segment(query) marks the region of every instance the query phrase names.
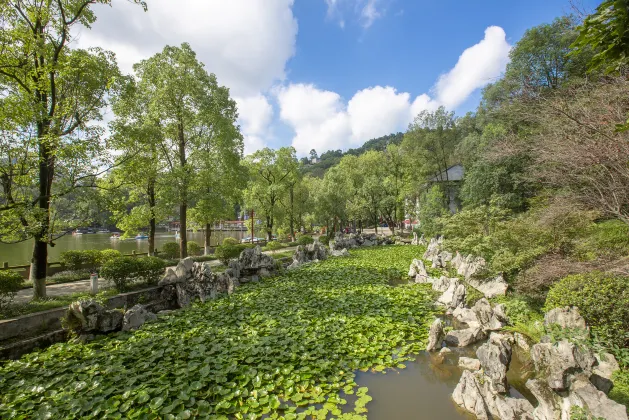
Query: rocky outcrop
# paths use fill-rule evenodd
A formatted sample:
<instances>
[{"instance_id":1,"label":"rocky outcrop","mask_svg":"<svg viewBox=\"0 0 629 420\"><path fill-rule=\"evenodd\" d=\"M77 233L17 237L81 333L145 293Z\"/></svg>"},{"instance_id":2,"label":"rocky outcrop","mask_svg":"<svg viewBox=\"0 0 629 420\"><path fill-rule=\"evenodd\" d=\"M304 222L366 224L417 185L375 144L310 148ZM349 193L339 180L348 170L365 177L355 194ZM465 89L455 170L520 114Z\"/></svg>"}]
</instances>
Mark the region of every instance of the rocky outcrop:
<instances>
[{"instance_id":1,"label":"rocky outcrop","mask_svg":"<svg viewBox=\"0 0 629 420\"><path fill-rule=\"evenodd\" d=\"M139 304L134 306L128 310L124 313L122 327L122 331L127 331L134 330L139 328L147 322L156 320L157 316L153 313L148 311L143 305Z\"/></svg>"},{"instance_id":2,"label":"rocky outcrop","mask_svg":"<svg viewBox=\"0 0 629 420\"><path fill-rule=\"evenodd\" d=\"M339 251L337 250L332 250L329 254L333 257L349 257L350 255L349 251L345 248Z\"/></svg>"},{"instance_id":3,"label":"rocky outcrop","mask_svg":"<svg viewBox=\"0 0 629 420\"><path fill-rule=\"evenodd\" d=\"M544 375L550 388L556 391L563 391L567 390L575 379L581 376L588 378L591 374L596 361L591 350L582 347L578 347L565 339L555 344L547 343L540 343L533 346L530 354L535 366L536 371Z\"/></svg>"},{"instance_id":4,"label":"rocky outcrop","mask_svg":"<svg viewBox=\"0 0 629 420\"><path fill-rule=\"evenodd\" d=\"M574 307L566 307L562 308L555 308L546 313L544 320L544 326L549 327L552 325L558 325L562 328L579 329L586 329L586 323L584 318L580 314L578 308Z\"/></svg>"},{"instance_id":5,"label":"rocky outcrop","mask_svg":"<svg viewBox=\"0 0 629 420\"><path fill-rule=\"evenodd\" d=\"M450 279L450 281L447 290L438 298L437 303L441 305L446 307L446 309L453 310L459 307L462 307L465 301L466 290L465 289L465 285L461 283L458 279Z\"/></svg>"},{"instance_id":6,"label":"rocky outcrop","mask_svg":"<svg viewBox=\"0 0 629 420\"><path fill-rule=\"evenodd\" d=\"M432 261L434 257L437 257L441 251L441 248L443 241L442 237L438 238L432 238L429 243L423 257L426 260Z\"/></svg>"},{"instance_id":7,"label":"rocky outcrop","mask_svg":"<svg viewBox=\"0 0 629 420\"><path fill-rule=\"evenodd\" d=\"M123 321L123 313L119 310L109 310L99 303L93 300L87 300L74 302L69 305L66 321L67 327L78 334L91 333L106 333L121 330Z\"/></svg>"},{"instance_id":8,"label":"rocky outcrop","mask_svg":"<svg viewBox=\"0 0 629 420\"><path fill-rule=\"evenodd\" d=\"M505 296L508 288L508 285L501 274L492 279L488 279L480 280L473 277L466 277L469 284L473 287L480 291L487 298L492 298L496 296Z\"/></svg>"},{"instance_id":9,"label":"rocky outcrop","mask_svg":"<svg viewBox=\"0 0 629 420\"><path fill-rule=\"evenodd\" d=\"M408 275L408 277L415 278L418 276L426 278L428 277L428 274L425 265L423 261L419 259L413 259L409 268Z\"/></svg>"},{"instance_id":10,"label":"rocky outcrop","mask_svg":"<svg viewBox=\"0 0 629 420\"><path fill-rule=\"evenodd\" d=\"M428 336L428 344L425 351L433 351L441 349L444 335L443 323L441 319L436 319L431 325Z\"/></svg>"},{"instance_id":11,"label":"rocky outcrop","mask_svg":"<svg viewBox=\"0 0 629 420\"><path fill-rule=\"evenodd\" d=\"M470 328L458 330L453 330L448 332L445 337L445 341L448 346L457 347L466 347L479 341L485 338L486 336L481 327L477 327L473 328Z\"/></svg>"},{"instance_id":12,"label":"rocky outcrop","mask_svg":"<svg viewBox=\"0 0 629 420\"><path fill-rule=\"evenodd\" d=\"M169 269L162 280L158 284L165 287L163 293L165 300L172 301L176 301L176 306L181 308L189 306L197 298L203 302L209 299L215 298L219 295L225 293L232 293L234 289L240 281L229 274L243 273L247 272L242 268L242 264L230 263L229 272L221 273L212 273L210 265L206 263L196 263L190 257L180 261L175 270ZM255 259L249 259L247 269L250 272L260 273L254 267ZM249 249L242 252L253 251L253 249ZM272 258L262 254L265 257L272 259Z\"/></svg>"},{"instance_id":13,"label":"rocky outcrop","mask_svg":"<svg viewBox=\"0 0 629 420\"><path fill-rule=\"evenodd\" d=\"M463 369L465 369L473 371L479 370L481 368L481 364L479 360L477 359L465 357L460 357L458 361L458 366L462 368Z\"/></svg>"},{"instance_id":14,"label":"rocky outcrop","mask_svg":"<svg viewBox=\"0 0 629 420\"><path fill-rule=\"evenodd\" d=\"M479 360L485 374L491 381L492 386L495 392L505 394L508 390L508 386L506 374L511 361L512 351L512 340L510 337L496 333L492 333L488 341L478 348L476 354Z\"/></svg>"},{"instance_id":15,"label":"rocky outcrop","mask_svg":"<svg viewBox=\"0 0 629 420\"><path fill-rule=\"evenodd\" d=\"M390 237L373 234L354 234L344 235L343 233L337 232L334 239L329 244L331 250L354 249L352 248L382 245L391 245L395 243L395 240Z\"/></svg>"},{"instance_id":16,"label":"rocky outcrop","mask_svg":"<svg viewBox=\"0 0 629 420\"><path fill-rule=\"evenodd\" d=\"M612 375L620 369L618 362L612 354L608 353L604 353L600 355L595 353L595 356L597 363L592 372L590 380L597 389L607 394L609 393L613 386Z\"/></svg>"},{"instance_id":17,"label":"rocky outcrop","mask_svg":"<svg viewBox=\"0 0 629 420\"><path fill-rule=\"evenodd\" d=\"M423 233L419 238L416 232L413 232L413 238L411 242L411 245L423 245L423 246L427 245L427 243L425 239Z\"/></svg>"},{"instance_id":18,"label":"rocky outcrop","mask_svg":"<svg viewBox=\"0 0 629 420\"><path fill-rule=\"evenodd\" d=\"M241 281L251 280L255 281L261 278L268 277L275 274L276 270L276 265L275 261L271 256L264 254L259 246L243 250L240 255L238 260L240 267Z\"/></svg>"},{"instance_id":19,"label":"rocky outcrop","mask_svg":"<svg viewBox=\"0 0 629 420\"><path fill-rule=\"evenodd\" d=\"M304 246L302 245L298 246L293 256L293 261L288 268L293 269L297 268L306 263L322 261L328 258L328 251L326 247L316 240L314 243ZM341 251L331 251L338 254L334 256L341 256L345 253L348 255L346 248Z\"/></svg>"}]
</instances>

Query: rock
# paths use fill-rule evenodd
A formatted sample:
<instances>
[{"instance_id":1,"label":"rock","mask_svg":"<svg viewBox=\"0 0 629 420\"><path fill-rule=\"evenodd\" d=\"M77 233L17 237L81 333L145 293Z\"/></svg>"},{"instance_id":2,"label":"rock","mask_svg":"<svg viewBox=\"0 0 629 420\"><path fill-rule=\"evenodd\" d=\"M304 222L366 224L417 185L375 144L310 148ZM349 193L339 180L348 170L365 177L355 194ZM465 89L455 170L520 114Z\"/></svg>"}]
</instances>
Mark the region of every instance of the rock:
<instances>
[{"instance_id":1,"label":"rock","mask_svg":"<svg viewBox=\"0 0 629 420\"><path fill-rule=\"evenodd\" d=\"M170 285L168 284L173 284L179 281L179 279L176 274L175 270L171 269L173 268L168 268L164 276L158 283L159 286Z\"/></svg>"},{"instance_id":2,"label":"rock","mask_svg":"<svg viewBox=\"0 0 629 420\"><path fill-rule=\"evenodd\" d=\"M505 296L508 288L508 285L501 274L492 279L480 280L473 278L474 273L483 269L485 264L483 259L482 264L477 262L473 264L478 264L469 269L466 273L466 279L470 285L480 291L487 298L492 298L496 296Z\"/></svg>"},{"instance_id":3,"label":"rock","mask_svg":"<svg viewBox=\"0 0 629 420\"><path fill-rule=\"evenodd\" d=\"M419 245L419 240L418 236L416 232L413 232L413 238L411 242L411 245Z\"/></svg>"},{"instance_id":4,"label":"rock","mask_svg":"<svg viewBox=\"0 0 629 420\"><path fill-rule=\"evenodd\" d=\"M586 329L586 323L584 319L580 314L578 308L574 307L566 307L562 308L556 308L549 311L544 318L544 326L548 327L554 324L561 326L563 328L582 329Z\"/></svg>"},{"instance_id":5,"label":"rock","mask_svg":"<svg viewBox=\"0 0 629 420\"><path fill-rule=\"evenodd\" d=\"M468 370L464 370L462 374L461 378L454 391L452 397L455 403L470 412L480 420L488 420L492 418L476 378L473 373Z\"/></svg>"},{"instance_id":6,"label":"rock","mask_svg":"<svg viewBox=\"0 0 629 420\"><path fill-rule=\"evenodd\" d=\"M598 390L589 382L580 378L571 386L568 398L572 406L584 407L593 417L611 420L627 420L627 414L626 407L609 399L604 392Z\"/></svg>"},{"instance_id":7,"label":"rock","mask_svg":"<svg viewBox=\"0 0 629 420\"><path fill-rule=\"evenodd\" d=\"M454 347L465 347L469 345L473 344L481 340L485 337L481 327L475 328L469 328L461 330L454 330L447 333L445 337L445 341L447 345Z\"/></svg>"},{"instance_id":8,"label":"rock","mask_svg":"<svg viewBox=\"0 0 629 420\"><path fill-rule=\"evenodd\" d=\"M331 256L336 257L349 257L350 255L349 251L345 248L343 248L343 249L339 251L335 250L331 251L330 254Z\"/></svg>"},{"instance_id":9,"label":"rock","mask_svg":"<svg viewBox=\"0 0 629 420\"><path fill-rule=\"evenodd\" d=\"M507 324L509 323L509 319L507 315L506 314L506 308L504 304L499 304L495 306L494 305L493 312L494 314L499 321L504 323Z\"/></svg>"},{"instance_id":10,"label":"rock","mask_svg":"<svg viewBox=\"0 0 629 420\"><path fill-rule=\"evenodd\" d=\"M463 305L465 301L465 286L457 280L451 280L448 288L437 301L438 304L441 304L450 309L454 309Z\"/></svg>"},{"instance_id":11,"label":"rock","mask_svg":"<svg viewBox=\"0 0 629 420\"><path fill-rule=\"evenodd\" d=\"M613 381L611 380L613 373L620 369L617 361L613 355L609 353L603 353L602 355L594 354L597 361L597 365L593 369L590 380L597 389L607 394L609 393L613 386Z\"/></svg>"},{"instance_id":12,"label":"rock","mask_svg":"<svg viewBox=\"0 0 629 420\"><path fill-rule=\"evenodd\" d=\"M432 261L433 257L437 256L439 254L441 242L436 238L432 238L423 256L424 259Z\"/></svg>"},{"instance_id":13,"label":"rock","mask_svg":"<svg viewBox=\"0 0 629 420\"><path fill-rule=\"evenodd\" d=\"M534 345L531 349L531 358L535 365L537 371L546 375L548 384L553 390L560 391L567 390L576 377L581 374L587 377L591 376L592 368L596 362L591 350L586 348L580 348L566 340L563 340L554 345L549 343L541 343Z\"/></svg>"},{"instance_id":14,"label":"rock","mask_svg":"<svg viewBox=\"0 0 629 420\"><path fill-rule=\"evenodd\" d=\"M527 337L520 333L516 332L514 334L514 340L515 344L525 352L527 353L530 352L531 348L530 341Z\"/></svg>"},{"instance_id":15,"label":"rock","mask_svg":"<svg viewBox=\"0 0 629 420\"><path fill-rule=\"evenodd\" d=\"M493 388L499 393L506 393L508 389L507 377L506 376L511 360L512 351L511 344L511 339L504 335L496 333L492 333L489 340L478 348L476 353L484 372L491 380Z\"/></svg>"},{"instance_id":16,"label":"rock","mask_svg":"<svg viewBox=\"0 0 629 420\"><path fill-rule=\"evenodd\" d=\"M94 332L105 333L120 330L122 326L123 318L122 312L115 310L109 310L94 300L77 301L69 305L67 316L68 324L72 330L79 333Z\"/></svg>"},{"instance_id":17,"label":"rock","mask_svg":"<svg viewBox=\"0 0 629 420\"><path fill-rule=\"evenodd\" d=\"M261 269L265 269L270 273L275 273L275 260L270 256L262 253L260 246L255 246L257 247L243 250L239 258L241 276L258 276Z\"/></svg>"},{"instance_id":18,"label":"rock","mask_svg":"<svg viewBox=\"0 0 629 420\"><path fill-rule=\"evenodd\" d=\"M466 325L468 327L474 328L481 327L482 325L475 311L471 309L462 307L459 307L454 310L452 316L459 322Z\"/></svg>"},{"instance_id":19,"label":"rock","mask_svg":"<svg viewBox=\"0 0 629 420\"><path fill-rule=\"evenodd\" d=\"M425 265L423 261L419 259L413 259L413 260L409 268L408 276L413 278L417 278L419 276L426 278L428 277L428 274Z\"/></svg>"},{"instance_id":20,"label":"rock","mask_svg":"<svg viewBox=\"0 0 629 420\"><path fill-rule=\"evenodd\" d=\"M237 280L241 277L240 274L240 263L236 260L231 260L228 265L228 268L224 272L232 278Z\"/></svg>"},{"instance_id":21,"label":"rock","mask_svg":"<svg viewBox=\"0 0 629 420\"><path fill-rule=\"evenodd\" d=\"M570 418L569 413L564 413L564 401L562 397L557 394L549 387L547 382L540 379L529 379L526 383L526 387L534 396L538 403L537 407L533 410L533 416L535 420L549 420L568 419Z\"/></svg>"},{"instance_id":22,"label":"rock","mask_svg":"<svg viewBox=\"0 0 629 420\"><path fill-rule=\"evenodd\" d=\"M441 348L444 335L443 324L442 320L438 318L432 323L429 331L428 338L428 344L425 351L432 351L437 350Z\"/></svg>"},{"instance_id":23,"label":"rock","mask_svg":"<svg viewBox=\"0 0 629 420\"><path fill-rule=\"evenodd\" d=\"M187 257L186 259L180 260L177 266L176 265L175 273L179 280L182 281L190 277L192 269L194 265L194 262L191 257Z\"/></svg>"},{"instance_id":24,"label":"rock","mask_svg":"<svg viewBox=\"0 0 629 420\"><path fill-rule=\"evenodd\" d=\"M444 355L448 354L452 352L448 347L443 347L439 352L439 354Z\"/></svg>"},{"instance_id":25,"label":"rock","mask_svg":"<svg viewBox=\"0 0 629 420\"><path fill-rule=\"evenodd\" d=\"M140 304L134 306L130 309L126 311L123 317L122 331L127 331L136 329L140 327L145 323L149 321L153 321L157 319L156 315L146 310L144 306Z\"/></svg>"},{"instance_id":26,"label":"rock","mask_svg":"<svg viewBox=\"0 0 629 420\"><path fill-rule=\"evenodd\" d=\"M365 247L370 247L376 245L376 243L370 240L367 240L367 239L363 241L362 246Z\"/></svg>"},{"instance_id":27,"label":"rock","mask_svg":"<svg viewBox=\"0 0 629 420\"><path fill-rule=\"evenodd\" d=\"M441 261L442 261L444 269L445 267L446 263L450 262L453 258L453 254L450 252L446 251L442 251L439 255Z\"/></svg>"},{"instance_id":28,"label":"rock","mask_svg":"<svg viewBox=\"0 0 629 420\"><path fill-rule=\"evenodd\" d=\"M430 259L432 263L431 268L435 269L444 268L446 267L441 259L441 255L440 254L434 256Z\"/></svg>"},{"instance_id":29,"label":"rock","mask_svg":"<svg viewBox=\"0 0 629 420\"><path fill-rule=\"evenodd\" d=\"M458 362L458 366L464 369L466 369L474 371L479 370L481 367L480 361L477 359L465 357L460 357Z\"/></svg>"},{"instance_id":30,"label":"rock","mask_svg":"<svg viewBox=\"0 0 629 420\"><path fill-rule=\"evenodd\" d=\"M490 320L492 319L493 313L490 302L486 298L482 298L476 302L472 308L473 311L476 315L481 324L484 325L489 324Z\"/></svg>"}]
</instances>

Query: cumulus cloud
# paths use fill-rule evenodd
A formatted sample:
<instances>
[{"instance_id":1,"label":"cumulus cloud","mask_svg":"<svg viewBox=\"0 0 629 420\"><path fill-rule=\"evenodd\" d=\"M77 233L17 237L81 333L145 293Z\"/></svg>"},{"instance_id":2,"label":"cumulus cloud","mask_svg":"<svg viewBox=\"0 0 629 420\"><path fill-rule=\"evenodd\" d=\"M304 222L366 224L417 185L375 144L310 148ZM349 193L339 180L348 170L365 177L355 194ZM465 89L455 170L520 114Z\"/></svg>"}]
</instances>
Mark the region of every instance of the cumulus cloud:
<instances>
[{"instance_id":1,"label":"cumulus cloud","mask_svg":"<svg viewBox=\"0 0 629 420\"><path fill-rule=\"evenodd\" d=\"M273 108L265 96L261 94L255 96L241 97L235 97L238 106L239 114L239 122L244 139L245 154L249 154L264 147L265 143L263 139L270 136L269 127L273 117Z\"/></svg>"},{"instance_id":2,"label":"cumulus cloud","mask_svg":"<svg viewBox=\"0 0 629 420\"><path fill-rule=\"evenodd\" d=\"M433 89L434 96L424 93L412 99L409 93L396 91L393 87L376 86L357 91L347 103L336 92L321 90L311 84L290 84L277 90L276 94L280 110L280 118L296 131L292 144L300 155L306 155L311 148L321 151L332 149L345 149L358 146L370 139L398 131L403 131L416 115L425 110L436 110L440 105L452 110L462 103L477 89L486 85L502 73L508 61L509 46L503 29L498 27L489 27L485 32L485 37L477 44L465 50L454 67L448 72L439 77ZM336 1L329 0L329 4Z\"/></svg>"}]
</instances>

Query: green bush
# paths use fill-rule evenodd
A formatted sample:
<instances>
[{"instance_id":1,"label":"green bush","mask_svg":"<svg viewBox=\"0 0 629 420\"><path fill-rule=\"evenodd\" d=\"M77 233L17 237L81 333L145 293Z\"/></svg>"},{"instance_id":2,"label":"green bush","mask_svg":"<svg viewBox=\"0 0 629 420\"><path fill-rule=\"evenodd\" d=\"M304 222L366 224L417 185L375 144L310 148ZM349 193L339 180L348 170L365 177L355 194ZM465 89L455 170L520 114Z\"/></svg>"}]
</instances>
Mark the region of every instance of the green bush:
<instances>
[{"instance_id":1,"label":"green bush","mask_svg":"<svg viewBox=\"0 0 629 420\"><path fill-rule=\"evenodd\" d=\"M299 237L297 241L299 245L306 245L310 244L314 242L314 240L312 237L312 236L307 235L303 235Z\"/></svg>"},{"instance_id":2,"label":"green bush","mask_svg":"<svg viewBox=\"0 0 629 420\"><path fill-rule=\"evenodd\" d=\"M66 265L70 270L76 270L80 268L84 265L97 267L96 266L100 265L101 259L101 251L97 250L84 250L82 251L75 250L71 251L66 251L61 253L60 257L60 261Z\"/></svg>"},{"instance_id":3,"label":"green bush","mask_svg":"<svg viewBox=\"0 0 629 420\"><path fill-rule=\"evenodd\" d=\"M227 265L231 259L238 258L240 254L245 247L240 245L222 245L217 247L215 252L215 256L220 260L222 264Z\"/></svg>"},{"instance_id":4,"label":"green bush","mask_svg":"<svg viewBox=\"0 0 629 420\"><path fill-rule=\"evenodd\" d=\"M599 258L609 258L611 259L629 255L629 226L624 222L617 220L608 220L593 225L587 232L587 236L576 244L573 254L582 261L590 261Z\"/></svg>"},{"instance_id":5,"label":"green bush","mask_svg":"<svg viewBox=\"0 0 629 420\"><path fill-rule=\"evenodd\" d=\"M270 243L269 241L265 247L265 250L276 250L283 249L285 246L280 243L281 242L275 241L271 241Z\"/></svg>"},{"instance_id":6,"label":"green bush","mask_svg":"<svg viewBox=\"0 0 629 420\"><path fill-rule=\"evenodd\" d=\"M227 237L223 239L222 245L226 246L229 245L238 245L239 243L239 241L235 238L231 237Z\"/></svg>"},{"instance_id":7,"label":"green bush","mask_svg":"<svg viewBox=\"0 0 629 420\"><path fill-rule=\"evenodd\" d=\"M629 413L629 370L625 369L617 371L613 374L612 378L614 385L612 389L609 394L610 398L621 404L625 405Z\"/></svg>"},{"instance_id":8,"label":"green bush","mask_svg":"<svg viewBox=\"0 0 629 420\"><path fill-rule=\"evenodd\" d=\"M187 252L189 256L196 256L200 254L202 249L200 245L196 242L192 241L188 241L190 242L187 242Z\"/></svg>"},{"instance_id":9,"label":"green bush","mask_svg":"<svg viewBox=\"0 0 629 420\"><path fill-rule=\"evenodd\" d=\"M21 288L22 282L23 281L22 276L18 273L14 271L6 270L0 270L0 308L10 303Z\"/></svg>"},{"instance_id":10,"label":"green bush","mask_svg":"<svg viewBox=\"0 0 629 420\"><path fill-rule=\"evenodd\" d=\"M122 255L118 250L110 249L100 250L100 255L99 262L101 265L109 261L122 257Z\"/></svg>"},{"instance_id":11,"label":"green bush","mask_svg":"<svg viewBox=\"0 0 629 420\"><path fill-rule=\"evenodd\" d=\"M137 273L139 268L138 259L137 257L123 257L110 261L101 266L100 275L104 278L113 282L118 291L123 292L127 290L129 282L133 280Z\"/></svg>"},{"instance_id":12,"label":"green bush","mask_svg":"<svg viewBox=\"0 0 629 420\"><path fill-rule=\"evenodd\" d=\"M163 277L166 266L165 261L159 258L155 257L146 257L144 258L138 258L136 263L137 267L136 277L140 280L148 284L156 284Z\"/></svg>"},{"instance_id":13,"label":"green bush","mask_svg":"<svg viewBox=\"0 0 629 420\"><path fill-rule=\"evenodd\" d=\"M179 243L175 242L168 242L163 245L161 251L159 255L166 259L177 259L180 255L180 247Z\"/></svg>"},{"instance_id":14,"label":"green bush","mask_svg":"<svg viewBox=\"0 0 629 420\"><path fill-rule=\"evenodd\" d=\"M548 311L557 307L576 306L586 322L601 339L622 347L626 346L624 335L619 332L629 331L629 279L622 276L598 272L567 276L551 287L547 297L544 309Z\"/></svg>"},{"instance_id":15,"label":"green bush","mask_svg":"<svg viewBox=\"0 0 629 420\"><path fill-rule=\"evenodd\" d=\"M324 245L329 245L329 243L332 238L329 236L325 235L321 235L318 239L319 242Z\"/></svg>"},{"instance_id":16,"label":"green bush","mask_svg":"<svg viewBox=\"0 0 629 420\"><path fill-rule=\"evenodd\" d=\"M289 242L287 245L290 247L298 246L300 244L297 242Z\"/></svg>"}]
</instances>

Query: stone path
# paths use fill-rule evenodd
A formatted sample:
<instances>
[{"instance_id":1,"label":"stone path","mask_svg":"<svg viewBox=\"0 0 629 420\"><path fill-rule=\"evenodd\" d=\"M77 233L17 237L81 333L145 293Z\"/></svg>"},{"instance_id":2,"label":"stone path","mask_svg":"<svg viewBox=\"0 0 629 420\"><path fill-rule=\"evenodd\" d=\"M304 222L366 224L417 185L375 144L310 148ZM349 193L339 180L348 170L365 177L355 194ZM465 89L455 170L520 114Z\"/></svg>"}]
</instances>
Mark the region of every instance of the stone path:
<instances>
[{"instance_id":1,"label":"stone path","mask_svg":"<svg viewBox=\"0 0 629 420\"><path fill-rule=\"evenodd\" d=\"M80 293L89 292L91 288L90 280L82 280L74 282L50 285L46 286L46 292L48 297L57 297L69 295L76 293ZM33 293L32 288L27 289L23 289L17 293L13 301L15 303L26 303L30 301ZM266 251L263 253L272 254L286 252L293 252L297 247L290 247L275 251ZM99 289L110 288L112 284L108 284L101 279L99 282ZM221 264L218 260L207 261L210 266L217 266Z\"/></svg>"}]
</instances>

